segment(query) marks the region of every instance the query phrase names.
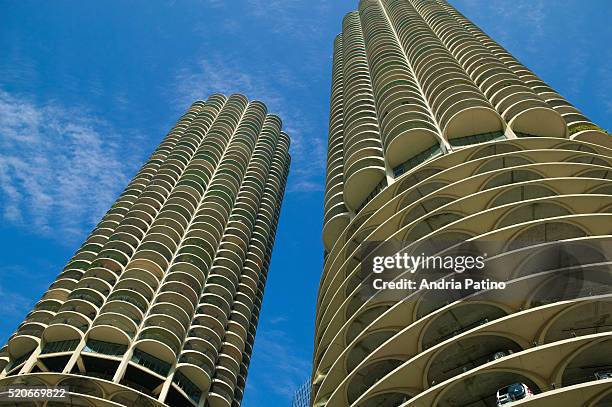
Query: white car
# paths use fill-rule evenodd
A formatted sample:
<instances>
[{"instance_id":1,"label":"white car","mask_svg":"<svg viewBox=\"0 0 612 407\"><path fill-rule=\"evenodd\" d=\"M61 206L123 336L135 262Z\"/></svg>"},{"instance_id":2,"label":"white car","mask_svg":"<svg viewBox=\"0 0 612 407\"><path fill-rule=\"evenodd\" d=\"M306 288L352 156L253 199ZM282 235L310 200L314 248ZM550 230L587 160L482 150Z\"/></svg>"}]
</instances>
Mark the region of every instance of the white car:
<instances>
[{"instance_id":1,"label":"white car","mask_svg":"<svg viewBox=\"0 0 612 407\"><path fill-rule=\"evenodd\" d=\"M533 396L533 393L529 387L523 383L515 383L500 389L497 392L497 407L505 406L516 401L524 399Z\"/></svg>"}]
</instances>

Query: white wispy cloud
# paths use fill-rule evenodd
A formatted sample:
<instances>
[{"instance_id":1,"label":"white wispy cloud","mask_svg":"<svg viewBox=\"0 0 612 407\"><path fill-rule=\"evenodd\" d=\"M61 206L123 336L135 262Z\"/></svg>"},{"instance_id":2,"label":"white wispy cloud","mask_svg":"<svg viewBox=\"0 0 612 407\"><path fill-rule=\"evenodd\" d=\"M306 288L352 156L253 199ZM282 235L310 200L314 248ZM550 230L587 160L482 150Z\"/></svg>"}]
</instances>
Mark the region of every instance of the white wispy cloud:
<instances>
[{"instance_id":1,"label":"white wispy cloud","mask_svg":"<svg viewBox=\"0 0 612 407\"><path fill-rule=\"evenodd\" d=\"M32 299L22 295L14 290L8 290L1 286L0 287L0 297L2 300L0 303L0 313L4 319L11 319L24 316L31 308L34 302Z\"/></svg>"},{"instance_id":2,"label":"white wispy cloud","mask_svg":"<svg viewBox=\"0 0 612 407\"><path fill-rule=\"evenodd\" d=\"M265 369L257 369L258 374L248 376L246 394L251 394L254 399L259 399L258 394L272 392L290 401L296 390L307 380L312 368L311 361L300 355L299 349L288 334L284 331L279 329L258 329L253 354L259 364L265 365Z\"/></svg>"},{"instance_id":3,"label":"white wispy cloud","mask_svg":"<svg viewBox=\"0 0 612 407\"><path fill-rule=\"evenodd\" d=\"M330 4L330 0L321 0L310 3L305 11L304 0L246 0L247 5L246 12L253 18L257 18L270 22L272 31L277 34L289 35L304 38L311 37L320 33L316 22L320 14L328 10Z\"/></svg>"},{"instance_id":4,"label":"white wispy cloud","mask_svg":"<svg viewBox=\"0 0 612 407\"><path fill-rule=\"evenodd\" d=\"M89 114L82 109L70 108L56 102L38 104L26 97L16 95L0 90L0 189L3 193L0 199L0 216L4 221L27 228L32 232L55 236L59 240L68 240L81 235L96 223L129 180L129 176L142 158L131 154L128 145L134 146L137 141L117 132L107 123Z\"/></svg>"},{"instance_id":5,"label":"white wispy cloud","mask_svg":"<svg viewBox=\"0 0 612 407\"><path fill-rule=\"evenodd\" d=\"M286 70L269 66L266 71L255 69L245 70L229 59L213 56L201 59L195 66L181 69L176 75L177 106L187 106L197 99L206 99L211 93L223 93L227 95L234 93L242 93L251 100L259 100L265 103L270 113L278 115L283 120L283 129L291 138L292 165L288 187L288 192L304 192L319 191L323 189L322 183L318 181L319 176L325 172L326 148L324 138L319 134L314 134L314 125L308 119L308 113L300 109L301 104L289 98L279 90L279 86L297 88L304 86Z\"/></svg>"},{"instance_id":6,"label":"white wispy cloud","mask_svg":"<svg viewBox=\"0 0 612 407\"><path fill-rule=\"evenodd\" d=\"M531 52L537 52L538 44L544 33L544 26L548 24L546 10L549 5L543 0L515 0L510 2L504 1L472 0L459 0L452 3L464 10L467 18L479 24L484 23L489 19L494 23L485 25L493 27L493 30L488 30L488 34L498 41L509 46L516 45L527 48ZM523 27L522 32L529 33L526 40L522 37L518 43L515 34L518 27Z\"/></svg>"}]
</instances>

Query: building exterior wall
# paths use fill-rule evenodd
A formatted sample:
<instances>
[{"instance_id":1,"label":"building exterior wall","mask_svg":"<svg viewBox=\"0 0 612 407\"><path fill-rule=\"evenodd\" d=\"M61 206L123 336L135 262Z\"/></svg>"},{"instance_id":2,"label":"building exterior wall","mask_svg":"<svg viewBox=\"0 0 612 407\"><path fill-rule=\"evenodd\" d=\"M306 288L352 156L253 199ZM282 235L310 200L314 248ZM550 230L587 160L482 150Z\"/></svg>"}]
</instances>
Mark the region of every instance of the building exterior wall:
<instances>
[{"instance_id":1,"label":"building exterior wall","mask_svg":"<svg viewBox=\"0 0 612 407\"><path fill-rule=\"evenodd\" d=\"M609 237L612 233L612 138L444 0L361 0L357 11L347 14L334 44L327 171L323 233L325 258L318 296L312 383L312 405L332 407L451 406L494 406L498 388L517 382L525 383L542 394L538 406L575 405L603 406L612 401L610 380L595 380L594 371L611 367L612 352L610 290ZM492 298L483 293L468 301L445 298L431 304L424 291L415 293L409 300L392 300L383 294L366 295L370 276L362 273L364 242L425 242L445 239L505 242L497 256L505 270L524 269L526 259L538 250L559 241L592 243L602 250L601 270L589 263L581 271L583 291L542 300L542 294L570 265L562 262L540 275L513 275L504 294ZM513 353L494 361L488 357L499 348Z\"/></svg>"},{"instance_id":2,"label":"building exterior wall","mask_svg":"<svg viewBox=\"0 0 612 407\"><path fill-rule=\"evenodd\" d=\"M216 93L204 101L196 101L181 118L99 223L2 350L0 385L26 385L65 386L75 393L71 400L75 405L196 406L239 406L242 399L290 160L288 136L281 131L281 119L268 113L264 104L237 94L227 97Z\"/></svg>"},{"instance_id":3,"label":"building exterior wall","mask_svg":"<svg viewBox=\"0 0 612 407\"><path fill-rule=\"evenodd\" d=\"M309 407L310 405L311 386L312 386L310 379L309 379L301 385L295 393L293 398L291 407Z\"/></svg>"}]
</instances>

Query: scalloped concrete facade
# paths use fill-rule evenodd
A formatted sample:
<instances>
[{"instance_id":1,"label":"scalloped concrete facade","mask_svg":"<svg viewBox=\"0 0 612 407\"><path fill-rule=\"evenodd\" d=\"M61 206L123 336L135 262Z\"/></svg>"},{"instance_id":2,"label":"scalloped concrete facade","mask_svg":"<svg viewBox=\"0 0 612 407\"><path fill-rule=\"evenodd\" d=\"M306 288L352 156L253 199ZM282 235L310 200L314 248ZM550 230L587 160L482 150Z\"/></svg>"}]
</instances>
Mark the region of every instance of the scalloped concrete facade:
<instances>
[{"instance_id":1,"label":"scalloped concrete facade","mask_svg":"<svg viewBox=\"0 0 612 407\"><path fill-rule=\"evenodd\" d=\"M72 391L71 404L86 406L195 406L228 407L241 405L289 164L289 137L281 131L281 119L269 114L264 104L237 94L227 97L215 93L207 101L196 101L181 118L99 223L1 351L0 384L67 386Z\"/></svg>"},{"instance_id":2,"label":"scalloped concrete facade","mask_svg":"<svg viewBox=\"0 0 612 407\"><path fill-rule=\"evenodd\" d=\"M603 279L603 284L572 296L541 301L560 275L571 277L575 270L561 262L539 273L512 275L504 296L481 291L468 301L451 298L429 298L426 292L417 292L407 301L393 301L384 294L365 295L370 276L361 274L361 243L390 241L425 242L440 239L508 242L490 263L509 270L524 270L530 259L560 241L612 247L612 137L597 126L444 0L361 0L357 11L347 14L334 44L326 193L323 232L325 260L318 294L312 380L312 398L314 407L494 407L496 390L517 381L526 383L539 394L520 406L577 406L600 407L612 405L612 379L596 380L594 370L612 367L612 307L610 263L593 264L580 271L588 278ZM491 358L498 349L507 352L506 357ZM599 253L608 260L611 253Z\"/></svg>"}]
</instances>

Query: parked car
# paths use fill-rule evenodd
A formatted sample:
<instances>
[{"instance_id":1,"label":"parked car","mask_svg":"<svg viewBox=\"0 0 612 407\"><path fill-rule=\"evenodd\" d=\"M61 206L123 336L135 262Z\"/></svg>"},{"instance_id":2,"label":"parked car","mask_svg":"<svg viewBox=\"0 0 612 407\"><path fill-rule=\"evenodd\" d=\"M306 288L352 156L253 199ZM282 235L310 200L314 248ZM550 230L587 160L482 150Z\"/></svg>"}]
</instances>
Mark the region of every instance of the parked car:
<instances>
[{"instance_id":1,"label":"parked car","mask_svg":"<svg viewBox=\"0 0 612 407\"><path fill-rule=\"evenodd\" d=\"M598 380L611 379L612 377L612 369L605 369L603 370L599 370L594 373L594 375L597 381Z\"/></svg>"},{"instance_id":2,"label":"parked car","mask_svg":"<svg viewBox=\"0 0 612 407\"><path fill-rule=\"evenodd\" d=\"M497 392L497 407L503 406L516 401L521 400L533 396L533 392L531 390L526 384L522 383L514 383L510 385L500 389Z\"/></svg>"}]
</instances>

